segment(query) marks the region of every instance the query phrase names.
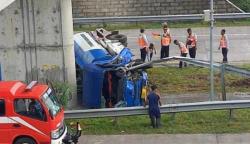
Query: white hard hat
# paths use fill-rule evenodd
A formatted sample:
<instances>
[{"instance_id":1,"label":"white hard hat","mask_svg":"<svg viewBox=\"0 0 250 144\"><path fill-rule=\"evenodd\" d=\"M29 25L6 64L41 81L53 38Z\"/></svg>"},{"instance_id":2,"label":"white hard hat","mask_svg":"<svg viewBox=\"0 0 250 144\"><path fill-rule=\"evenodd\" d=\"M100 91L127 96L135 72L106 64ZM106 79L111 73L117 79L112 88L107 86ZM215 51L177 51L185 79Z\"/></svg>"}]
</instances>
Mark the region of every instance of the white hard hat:
<instances>
[{"instance_id":1,"label":"white hard hat","mask_svg":"<svg viewBox=\"0 0 250 144\"><path fill-rule=\"evenodd\" d=\"M162 23L162 26L167 26L168 24L169 23L166 22Z\"/></svg>"}]
</instances>

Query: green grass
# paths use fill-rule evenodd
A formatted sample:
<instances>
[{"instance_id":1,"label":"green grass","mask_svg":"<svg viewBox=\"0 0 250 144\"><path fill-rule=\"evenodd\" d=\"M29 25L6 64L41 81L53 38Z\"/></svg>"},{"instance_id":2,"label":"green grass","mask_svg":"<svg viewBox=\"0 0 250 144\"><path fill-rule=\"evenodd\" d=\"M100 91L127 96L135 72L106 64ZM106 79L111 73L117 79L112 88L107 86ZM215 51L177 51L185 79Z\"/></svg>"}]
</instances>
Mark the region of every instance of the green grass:
<instances>
[{"instance_id":1,"label":"green grass","mask_svg":"<svg viewBox=\"0 0 250 144\"><path fill-rule=\"evenodd\" d=\"M238 66L240 67L250 71L250 64L244 64L242 65Z\"/></svg>"},{"instance_id":2,"label":"green grass","mask_svg":"<svg viewBox=\"0 0 250 144\"><path fill-rule=\"evenodd\" d=\"M250 12L250 0L229 0L232 2L237 6L242 9L242 10L246 12Z\"/></svg>"},{"instance_id":3,"label":"green grass","mask_svg":"<svg viewBox=\"0 0 250 144\"><path fill-rule=\"evenodd\" d=\"M159 134L166 133L171 134L184 133L188 134L193 133L245 133L250 132L250 112L249 108L244 110L233 110L233 119L229 120L229 111L224 110L220 111L212 111L181 113L177 113L174 118L169 114L162 115L162 127L159 129L154 129L149 126L149 120L148 116L134 116L117 118L115 124L112 118L96 118L90 119L70 120L65 121L68 123L71 121L80 121L83 128L83 134L117 134Z\"/></svg>"},{"instance_id":4,"label":"green grass","mask_svg":"<svg viewBox=\"0 0 250 144\"><path fill-rule=\"evenodd\" d=\"M113 30L132 29L138 29L142 28L149 29L154 29L161 28L161 23L159 22L145 22L141 23L137 22L139 23L130 23L104 24L97 24L83 25L79 25L74 27L74 31L92 31L96 29L97 28L103 27L108 30L110 31ZM208 22L200 21L180 21L178 22L170 22L168 23L170 28L184 28L193 27L191 28L198 27L208 27L209 25L209 23ZM232 26L250 26L250 19L243 19L239 20L225 20L221 21L221 20L215 22L215 26L219 27Z\"/></svg>"},{"instance_id":5,"label":"green grass","mask_svg":"<svg viewBox=\"0 0 250 144\"><path fill-rule=\"evenodd\" d=\"M157 67L159 68L154 68L150 69L146 72L148 72L150 82L156 84L159 88L161 92L162 93L166 94L171 93L181 93L208 92L209 90L209 69L205 68L195 67L189 67L180 69L175 67ZM225 77L226 85L226 91L229 92L237 92L242 91L240 92L250 91L250 85L247 84L247 81L250 81L250 80L239 76L227 73L226 73ZM221 87L221 80L219 71L215 71L215 90L220 93ZM242 67L247 67L250 65L246 65Z\"/></svg>"}]
</instances>

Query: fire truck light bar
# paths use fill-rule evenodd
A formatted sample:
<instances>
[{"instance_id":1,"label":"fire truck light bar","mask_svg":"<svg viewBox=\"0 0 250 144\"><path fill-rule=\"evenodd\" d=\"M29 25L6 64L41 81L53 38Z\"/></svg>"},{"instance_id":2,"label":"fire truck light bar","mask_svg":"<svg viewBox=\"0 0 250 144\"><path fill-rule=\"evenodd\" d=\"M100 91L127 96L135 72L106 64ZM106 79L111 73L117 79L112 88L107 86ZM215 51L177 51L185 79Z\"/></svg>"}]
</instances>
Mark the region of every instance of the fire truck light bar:
<instances>
[{"instance_id":1,"label":"fire truck light bar","mask_svg":"<svg viewBox=\"0 0 250 144\"><path fill-rule=\"evenodd\" d=\"M24 89L26 90L30 90L39 82L35 81L30 82L29 85Z\"/></svg>"}]
</instances>

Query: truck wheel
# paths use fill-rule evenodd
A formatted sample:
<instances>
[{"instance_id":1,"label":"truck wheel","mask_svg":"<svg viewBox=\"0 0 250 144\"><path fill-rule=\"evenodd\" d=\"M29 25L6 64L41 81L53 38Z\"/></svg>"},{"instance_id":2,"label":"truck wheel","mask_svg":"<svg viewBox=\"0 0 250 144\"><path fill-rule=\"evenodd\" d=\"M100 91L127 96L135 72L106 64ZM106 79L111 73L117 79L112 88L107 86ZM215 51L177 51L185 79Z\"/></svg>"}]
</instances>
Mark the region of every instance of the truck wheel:
<instances>
[{"instance_id":1,"label":"truck wheel","mask_svg":"<svg viewBox=\"0 0 250 144\"><path fill-rule=\"evenodd\" d=\"M36 143L33 139L25 137L24 138L20 138L15 141L14 144L36 144Z\"/></svg>"},{"instance_id":2,"label":"truck wheel","mask_svg":"<svg viewBox=\"0 0 250 144\"><path fill-rule=\"evenodd\" d=\"M113 40L117 40L123 44L123 45L127 46L127 36L122 34L114 34L116 35L111 35L107 36L107 39Z\"/></svg>"}]
</instances>

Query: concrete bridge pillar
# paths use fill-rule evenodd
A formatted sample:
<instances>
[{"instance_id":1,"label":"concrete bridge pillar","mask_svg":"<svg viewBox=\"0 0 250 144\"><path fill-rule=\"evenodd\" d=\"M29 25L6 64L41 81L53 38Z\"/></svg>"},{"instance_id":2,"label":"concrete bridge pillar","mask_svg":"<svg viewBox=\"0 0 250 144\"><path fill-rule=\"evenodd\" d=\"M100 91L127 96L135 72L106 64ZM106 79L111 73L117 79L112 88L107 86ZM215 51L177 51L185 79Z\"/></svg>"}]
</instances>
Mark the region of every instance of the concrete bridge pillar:
<instances>
[{"instance_id":1,"label":"concrete bridge pillar","mask_svg":"<svg viewBox=\"0 0 250 144\"><path fill-rule=\"evenodd\" d=\"M33 80L44 81L47 79L57 81L64 81L76 86L74 50L73 49L73 30L72 11L71 0L17 0L0 12L0 60L2 72L2 80L20 80L28 82Z\"/></svg>"}]
</instances>

